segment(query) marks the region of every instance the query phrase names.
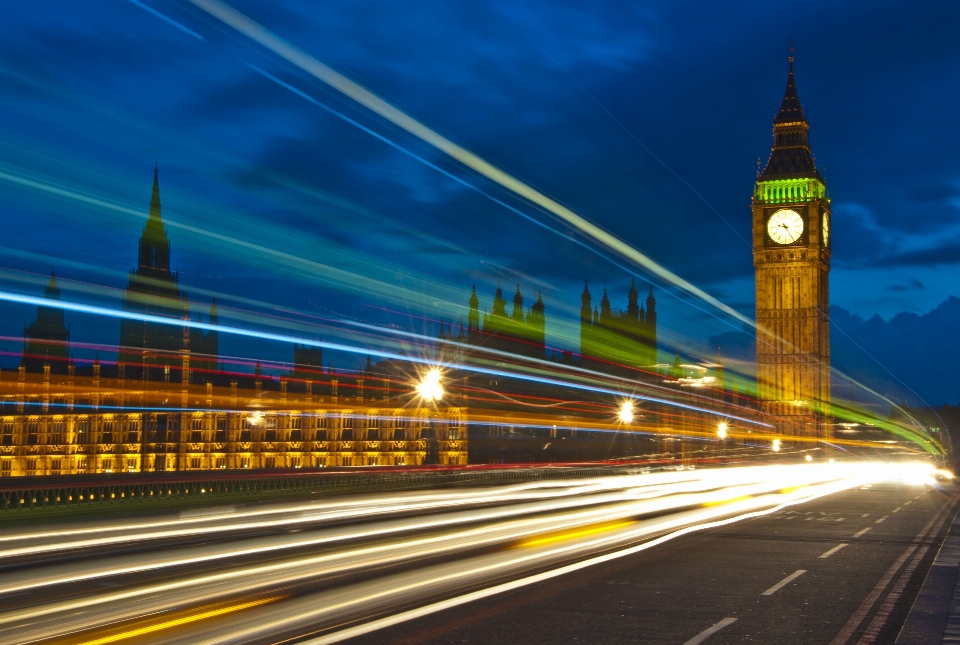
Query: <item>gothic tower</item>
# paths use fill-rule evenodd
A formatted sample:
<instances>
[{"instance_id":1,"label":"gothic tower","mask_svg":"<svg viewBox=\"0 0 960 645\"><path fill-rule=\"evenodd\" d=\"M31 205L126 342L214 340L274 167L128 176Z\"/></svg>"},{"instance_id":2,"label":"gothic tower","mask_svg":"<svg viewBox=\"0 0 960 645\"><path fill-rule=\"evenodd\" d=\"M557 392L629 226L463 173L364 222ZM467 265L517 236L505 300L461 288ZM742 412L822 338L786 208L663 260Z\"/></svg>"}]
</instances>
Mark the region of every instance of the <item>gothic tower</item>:
<instances>
[{"instance_id":1,"label":"gothic tower","mask_svg":"<svg viewBox=\"0 0 960 645\"><path fill-rule=\"evenodd\" d=\"M590 333L592 329L593 315L592 311L591 296L586 279L581 298L582 304L580 314L580 347L579 349L581 357L586 357L592 354L593 349L590 337Z\"/></svg>"},{"instance_id":2,"label":"gothic tower","mask_svg":"<svg viewBox=\"0 0 960 645\"><path fill-rule=\"evenodd\" d=\"M36 321L25 327L23 337L23 350L21 364L28 372L43 372L44 365L49 365L53 374L66 374L70 363L68 350L69 332L65 324L64 312L61 308L38 306ZM60 289L53 271L43 295L49 300L60 300Z\"/></svg>"},{"instance_id":3,"label":"gothic tower","mask_svg":"<svg viewBox=\"0 0 960 645\"><path fill-rule=\"evenodd\" d=\"M139 241L137 268L130 272L128 286L124 292L122 307L125 311L182 319L189 317L188 302L178 283L178 275L170 270L170 244L162 218L157 171L155 167L149 214ZM171 370L178 371L182 361L180 354L185 347L189 331L186 327L127 319L122 319L120 329L119 363L126 366L126 376L148 377L150 371L162 370L165 379L169 379Z\"/></svg>"},{"instance_id":4,"label":"gothic tower","mask_svg":"<svg viewBox=\"0 0 960 645\"><path fill-rule=\"evenodd\" d=\"M829 291L828 276L830 265L830 199L822 177L816 167L809 143L809 127L796 91L791 47L787 85L780 109L774 120L772 150L765 168L758 174L752 202L753 222L753 244L756 284L757 356L758 395L766 412L774 417L778 431L787 435L822 436L825 430L822 418L830 399Z\"/></svg>"}]
</instances>

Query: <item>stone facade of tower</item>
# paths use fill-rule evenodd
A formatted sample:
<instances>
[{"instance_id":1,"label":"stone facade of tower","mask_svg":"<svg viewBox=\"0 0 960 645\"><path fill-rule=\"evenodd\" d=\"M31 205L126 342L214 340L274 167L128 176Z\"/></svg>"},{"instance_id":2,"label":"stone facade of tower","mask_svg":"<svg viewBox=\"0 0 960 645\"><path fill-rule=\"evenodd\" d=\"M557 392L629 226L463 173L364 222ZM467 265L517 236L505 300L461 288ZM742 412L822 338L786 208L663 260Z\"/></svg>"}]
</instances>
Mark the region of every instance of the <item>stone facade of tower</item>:
<instances>
[{"instance_id":1,"label":"stone facade of tower","mask_svg":"<svg viewBox=\"0 0 960 645\"><path fill-rule=\"evenodd\" d=\"M178 381L183 378L182 370L189 369L189 356L191 351L197 354L200 369L215 369L218 349L217 332L194 332L192 339L190 330L173 325L132 319L121 319L118 369L122 369L127 378L136 378ZM139 241L137 266L129 275L128 286L124 292L122 308L131 313L183 319L189 318L189 305L186 295L179 287L178 275L170 270L170 245L165 226L162 220L157 169L155 169L151 200L148 218ZM216 323L217 312L215 302L210 311L211 323Z\"/></svg>"},{"instance_id":2,"label":"stone facade of tower","mask_svg":"<svg viewBox=\"0 0 960 645\"><path fill-rule=\"evenodd\" d=\"M67 374L70 363L69 350L69 332L65 325L63 309L54 307L39 306L36 320L25 327L23 337L23 347L21 365L26 371L40 373L48 366L53 374ZM44 297L51 300L60 300L60 289L53 271L44 292Z\"/></svg>"},{"instance_id":3,"label":"stone facade of tower","mask_svg":"<svg viewBox=\"0 0 960 645\"><path fill-rule=\"evenodd\" d=\"M786 435L822 437L826 430L822 421L830 402L829 281L830 263L830 200L823 178L816 167L809 143L809 127L797 94L791 55L786 91L773 125L772 151L764 169L758 175L752 200L754 257L756 284L757 356L758 395L765 411L775 419L778 431Z\"/></svg>"}]
</instances>

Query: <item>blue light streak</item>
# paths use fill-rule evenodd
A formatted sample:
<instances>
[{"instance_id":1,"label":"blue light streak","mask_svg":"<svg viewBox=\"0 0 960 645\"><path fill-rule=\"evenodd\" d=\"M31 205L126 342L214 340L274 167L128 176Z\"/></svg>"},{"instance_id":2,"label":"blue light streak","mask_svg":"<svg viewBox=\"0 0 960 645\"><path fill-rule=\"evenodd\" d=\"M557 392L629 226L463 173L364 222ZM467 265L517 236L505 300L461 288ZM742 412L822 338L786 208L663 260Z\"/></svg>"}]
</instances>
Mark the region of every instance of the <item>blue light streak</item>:
<instances>
[{"instance_id":1,"label":"blue light streak","mask_svg":"<svg viewBox=\"0 0 960 645\"><path fill-rule=\"evenodd\" d=\"M436 362L429 359L389 352L270 332L253 330L230 326L113 309L104 307L0 291L0 301L5 301L76 312L206 331L214 331L241 337L274 341L287 344L298 344L354 354L367 355L423 365L434 366ZM578 383L469 365L451 364L447 366L461 370L549 385L647 401L724 418L734 419L753 425L772 428L772 424L665 399L634 394L626 395L621 391L609 388Z\"/></svg>"}]
</instances>

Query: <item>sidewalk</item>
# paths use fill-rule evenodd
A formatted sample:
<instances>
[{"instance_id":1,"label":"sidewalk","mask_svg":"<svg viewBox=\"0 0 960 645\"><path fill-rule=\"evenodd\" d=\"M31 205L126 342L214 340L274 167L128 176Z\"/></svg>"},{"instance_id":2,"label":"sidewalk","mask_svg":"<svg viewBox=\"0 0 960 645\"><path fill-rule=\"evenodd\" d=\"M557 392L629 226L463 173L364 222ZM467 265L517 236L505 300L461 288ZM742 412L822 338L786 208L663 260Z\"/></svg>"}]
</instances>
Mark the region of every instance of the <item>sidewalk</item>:
<instances>
[{"instance_id":1,"label":"sidewalk","mask_svg":"<svg viewBox=\"0 0 960 645\"><path fill-rule=\"evenodd\" d=\"M930 645L938 643L954 645L960 645L960 513L955 518L944 541L910 610L896 641L896 645Z\"/></svg>"}]
</instances>

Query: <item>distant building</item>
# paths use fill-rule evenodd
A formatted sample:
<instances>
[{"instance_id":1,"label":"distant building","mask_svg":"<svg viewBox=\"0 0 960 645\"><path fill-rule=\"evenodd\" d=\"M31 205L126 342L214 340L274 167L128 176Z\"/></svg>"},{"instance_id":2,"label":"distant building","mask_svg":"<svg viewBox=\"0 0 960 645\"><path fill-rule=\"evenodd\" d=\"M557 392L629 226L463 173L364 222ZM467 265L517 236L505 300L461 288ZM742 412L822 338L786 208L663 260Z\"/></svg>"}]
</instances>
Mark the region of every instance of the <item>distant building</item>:
<instances>
[{"instance_id":1,"label":"distant building","mask_svg":"<svg viewBox=\"0 0 960 645\"><path fill-rule=\"evenodd\" d=\"M295 344L293 350L293 358L294 366L292 376L297 379L308 380L318 380L323 373L323 358L322 349L319 347Z\"/></svg>"},{"instance_id":2,"label":"distant building","mask_svg":"<svg viewBox=\"0 0 960 645\"><path fill-rule=\"evenodd\" d=\"M629 368L650 368L657 363L657 323L656 302L651 285L646 301L646 308L639 303L639 294L633 279L628 292L627 308L623 310L613 309L605 286L599 308L592 305L592 297L586 282L581 296L580 331L580 348L581 360L590 363L593 368L607 371L616 369L617 365Z\"/></svg>"},{"instance_id":3,"label":"distant building","mask_svg":"<svg viewBox=\"0 0 960 645\"><path fill-rule=\"evenodd\" d=\"M599 310L592 307L589 287L585 284L582 296L580 346L580 363L605 372L654 367L657 361L657 324L656 301L650 286L645 309L640 303L636 285L632 280L626 310L612 309L605 287ZM541 292L537 291L537 299L526 311L519 283L513 297L512 309L508 312L502 288L498 286L489 312L481 313L475 285L469 298L466 330L462 324L455 335L453 324L441 322L438 344L442 362L461 363L471 357L484 355L469 350L470 346L499 351L516 356L543 359L548 359L545 343L545 307ZM565 350L560 360L567 363L574 362L571 353Z\"/></svg>"},{"instance_id":4,"label":"distant building","mask_svg":"<svg viewBox=\"0 0 960 645\"><path fill-rule=\"evenodd\" d=\"M216 331L202 332L167 324L127 319L122 319L120 325L120 340L118 369L128 378L171 381L183 378L183 370L189 371L189 353L195 353L199 362L194 364L198 370L216 370L218 339ZM170 270L170 244L162 218L157 169L155 167L152 193L148 218L139 241L137 268L130 272L128 286L124 292L122 306L124 311L189 320L189 305L186 295L179 287L178 275ZM217 310L215 300L210 307L210 322L216 324Z\"/></svg>"},{"instance_id":5,"label":"distant building","mask_svg":"<svg viewBox=\"0 0 960 645\"><path fill-rule=\"evenodd\" d=\"M61 308L38 306L36 321L24 327L22 356L20 365L28 372L39 373L44 371L44 366L48 366L53 374L67 374L69 362L69 332L64 323L64 313ZM51 300L60 300L60 289L53 271L44 292L44 297Z\"/></svg>"},{"instance_id":6,"label":"distant building","mask_svg":"<svg viewBox=\"0 0 960 645\"><path fill-rule=\"evenodd\" d=\"M484 311L481 317L475 285L469 299L468 320L466 334L461 327L459 338L454 339L450 326L444 340L458 340L467 344L514 355L540 359L546 359L545 338L545 309L541 294L538 292L536 302L524 311L524 300L518 283L513 298L511 311L507 313L507 302L503 296L503 289L498 284L490 312Z\"/></svg>"}]
</instances>

